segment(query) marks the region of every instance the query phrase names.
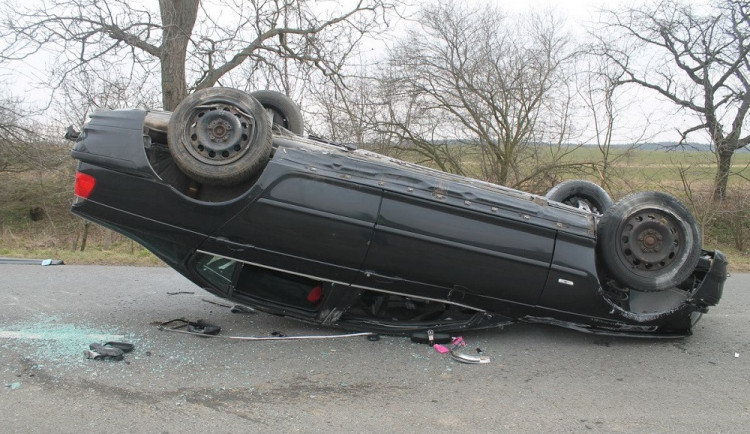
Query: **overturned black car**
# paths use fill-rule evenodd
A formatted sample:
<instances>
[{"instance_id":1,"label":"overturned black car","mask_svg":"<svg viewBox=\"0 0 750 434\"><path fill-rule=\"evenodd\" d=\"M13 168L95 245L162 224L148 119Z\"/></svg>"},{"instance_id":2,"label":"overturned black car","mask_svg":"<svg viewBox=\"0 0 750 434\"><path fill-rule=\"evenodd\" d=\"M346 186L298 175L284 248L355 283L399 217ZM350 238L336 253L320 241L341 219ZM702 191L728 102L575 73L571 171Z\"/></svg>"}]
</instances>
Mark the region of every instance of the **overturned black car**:
<instances>
[{"instance_id":1,"label":"overturned black car","mask_svg":"<svg viewBox=\"0 0 750 434\"><path fill-rule=\"evenodd\" d=\"M355 330L406 335L426 330L447 331L494 327L519 321L552 324L587 332L633 336L686 336L701 315L720 300L726 276L727 259L719 252L701 250L698 228L688 210L673 197L657 192L635 193L615 203L596 185L583 181L564 182L543 197L438 171L303 135L302 117L291 99L267 90L250 94L231 89L217 88L192 93L173 113L136 110L97 111L75 140L73 155L79 162L72 212L134 239L198 285L219 296L269 313Z\"/></svg>"}]
</instances>

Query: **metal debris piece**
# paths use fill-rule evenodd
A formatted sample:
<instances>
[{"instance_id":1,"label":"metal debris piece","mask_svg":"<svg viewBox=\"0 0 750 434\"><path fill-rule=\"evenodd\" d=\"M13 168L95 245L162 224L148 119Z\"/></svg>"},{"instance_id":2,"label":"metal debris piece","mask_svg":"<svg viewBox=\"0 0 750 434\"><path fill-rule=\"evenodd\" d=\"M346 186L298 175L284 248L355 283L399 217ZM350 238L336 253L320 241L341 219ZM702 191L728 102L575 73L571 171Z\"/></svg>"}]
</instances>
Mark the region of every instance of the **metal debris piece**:
<instances>
[{"instance_id":1,"label":"metal debris piece","mask_svg":"<svg viewBox=\"0 0 750 434\"><path fill-rule=\"evenodd\" d=\"M187 320L181 318L161 323L158 327L159 330L185 334L196 335L204 337L221 338L231 340L254 341L266 341L289 340L306 340L329 339L376 335L376 333L366 332L344 334L332 335L317 335L295 336L285 336L277 331L277 336L260 337L250 336L235 336L213 335L206 335L192 332L188 330L180 330L184 325L173 327L166 327L170 324L179 322L188 323Z\"/></svg>"},{"instance_id":2,"label":"metal debris piece","mask_svg":"<svg viewBox=\"0 0 750 434\"><path fill-rule=\"evenodd\" d=\"M106 356L100 354L92 350L84 350L83 354L86 358L91 359L101 360L106 358Z\"/></svg>"},{"instance_id":3,"label":"metal debris piece","mask_svg":"<svg viewBox=\"0 0 750 434\"><path fill-rule=\"evenodd\" d=\"M490 357L482 355L483 351L479 348L476 348L477 355L473 355L457 352L458 347L467 346L462 336L452 337L451 343L452 345L450 349L442 345L436 344L432 346L436 351L442 354L449 353L454 360L464 363L471 364L481 364L490 363Z\"/></svg>"},{"instance_id":4,"label":"metal debris piece","mask_svg":"<svg viewBox=\"0 0 750 434\"><path fill-rule=\"evenodd\" d=\"M204 336L209 335L216 335L221 331L221 327L207 322L203 320L198 320L194 322L181 318L180 318L160 323L158 327L163 330L174 331L181 331L177 329L185 328L187 329L187 333Z\"/></svg>"},{"instance_id":5,"label":"metal debris piece","mask_svg":"<svg viewBox=\"0 0 750 434\"><path fill-rule=\"evenodd\" d=\"M451 350L450 353L453 359L463 363L472 364L483 364L490 363L490 359L488 356L474 355L470 355L463 353L458 352L454 350Z\"/></svg>"},{"instance_id":6,"label":"metal debris piece","mask_svg":"<svg viewBox=\"0 0 750 434\"><path fill-rule=\"evenodd\" d=\"M15 258L8 258L2 257L0 260L0 264L26 265L40 265L44 266L55 265L64 265L64 260L46 259L37 259Z\"/></svg>"},{"instance_id":7,"label":"metal debris piece","mask_svg":"<svg viewBox=\"0 0 750 434\"><path fill-rule=\"evenodd\" d=\"M215 302L210 300L204 299L202 299L202 301L215 305L222 307L229 308L231 309L233 307L231 306Z\"/></svg>"},{"instance_id":8,"label":"metal debris piece","mask_svg":"<svg viewBox=\"0 0 750 434\"><path fill-rule=\"evenodd\" d=\"M238 305L234 305L231 309L231 313L239 313L254 314L258 312L254 309L250 307L242 305L236 304Z\"/></svg>"},{"instance_id":9,"label":"metal debris piece","mask_svg":"<svg viewBox=\"0 0 750 434\"><path fill-rule=\"evenodd\" d=\"M167 292L167 295L177 295L184 294L191 295L195 293L191 291L178 291L176 292Z\"/></svg>"}]
</instances>

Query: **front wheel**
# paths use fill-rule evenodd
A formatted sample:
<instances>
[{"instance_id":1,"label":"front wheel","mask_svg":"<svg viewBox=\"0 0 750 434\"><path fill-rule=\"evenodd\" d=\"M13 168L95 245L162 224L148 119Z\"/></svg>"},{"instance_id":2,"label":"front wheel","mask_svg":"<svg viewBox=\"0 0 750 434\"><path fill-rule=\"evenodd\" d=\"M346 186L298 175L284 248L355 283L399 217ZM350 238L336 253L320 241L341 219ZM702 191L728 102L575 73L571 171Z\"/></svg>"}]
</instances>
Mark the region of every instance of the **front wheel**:
<instances>
[{"instance_id":1,"label":"front wheel","mask_svg":"<svg viewBox=\"0 0 750 434\"><path fill-rule=\"evenodd\" d=\"M294 101L286 95L279 92L268 90L261 90L250 93L264 107L271 118L273 125L278 125L298 135L302 135L304 131L304 123L300 109Z\"/></svg>"},{"instance_id":2,"label":"front wheel","mask_svg":"<svg viewBox=\"0 0 750 434\"><path fill-rule=\"evenodd\" d=\"M686 207L674 197L660 192L641 192L629 195L613 205L603 215L598 224L597 253L606 270L621 284L632 289L647 291L661 291L678 285L692 274L699 260L701 251L699 230L695 219Z\"/></svg>"},{"instance_id":3,"label":"front wheel","mask_svg":"<svg viewBox=\"0 0 750 434\"><path fill-rule=\"evenodd\" d=\"M561 183L549 190L545 196L546 198L588 211L597 214L603 214L612 204L612 200L607 192L600 186L590 181L582 180L569 180Z\"/></svg>"},{"instance_id":4,"label":"front wheel","mask_svg":"<svg viewBox=\"0 0 750 434\"><path fill-rule=\"evenodd\" d=\"M170 153L178 167L191 179L204 184L230 186L240 183L248 179L266 163L272 148L271 126L264 109L258 101L247 93L232 88L210 88L197 91L190 95L179 104L169 120L167 135Z\"/></svg>"}]
</instances>

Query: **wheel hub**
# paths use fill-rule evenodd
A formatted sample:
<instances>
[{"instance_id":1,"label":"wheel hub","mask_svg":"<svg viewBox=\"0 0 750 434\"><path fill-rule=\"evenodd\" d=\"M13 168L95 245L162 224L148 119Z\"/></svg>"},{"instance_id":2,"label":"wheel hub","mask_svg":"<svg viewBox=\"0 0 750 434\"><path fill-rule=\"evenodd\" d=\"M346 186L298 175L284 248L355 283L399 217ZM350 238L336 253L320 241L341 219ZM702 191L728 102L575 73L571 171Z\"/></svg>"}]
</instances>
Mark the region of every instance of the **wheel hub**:
<instances>
[{"instance_id":1,"label":"wheel hub","mask_svg":"<svg viewBox=\"0 0 750 434\"><path fill-rule=\"evenodd\" d=\"M632 268L647 271L658 271L671 265L678 256L681 246L681 238L677 223L672 216L662 213L657 210L651 210L638 213L628 218L624 224L619 242L619 248L622 256L629 263Z\"/></svg>"},{"instance_id":2,"label":"wheel hub","mask_svg":"<svg viewBox=\"0 0 750 434\"><path fill-rule=\"evenodd\" d=\"M210 123L208 127L208 134L212 141L217 142L226 142L228 134L232 130L232 126L227 122L223 120L215 120Z\"/></svg>"},{"instance_id":3,"label":"wheel hub","mask_svg":"<svg viewBox=\"0 0 750 434\"><path fill-rule=\"evenodd\" d=\"M642 233L638 236L638 240L640 244L640 248L643 253L657 253L661 249L662 243L662 236L656 231L652 229L648 229Z\"/></svg>"},{"instance_id":4,"label":"wheel hub","mask_svg":"<svg viewBox=\"0 0 750 434\"><path fill-rule=\"evenodd\" d=\"M216 105L196 107L190 118L187 128L187 132L189 139L188 151L197 159L211 165L222 165L230 163L242 157L248 150L255 127L255 120L251 115L245 114L230 104L216 104Z\"/></svg>"}]
</instances>

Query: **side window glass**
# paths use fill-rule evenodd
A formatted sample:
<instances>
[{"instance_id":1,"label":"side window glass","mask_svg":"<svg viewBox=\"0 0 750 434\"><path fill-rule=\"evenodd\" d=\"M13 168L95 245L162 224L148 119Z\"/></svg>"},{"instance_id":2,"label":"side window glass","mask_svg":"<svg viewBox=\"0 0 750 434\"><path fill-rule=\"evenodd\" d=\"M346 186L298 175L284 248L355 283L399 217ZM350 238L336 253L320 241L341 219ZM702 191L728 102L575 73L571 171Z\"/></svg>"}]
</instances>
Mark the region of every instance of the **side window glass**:
<instances>
[{"instance_id":1,"label":"side window glass","mask_svg":"<svg viewBox=\"0 0 750 434\"><path fill-rule=\"evenodd\" d=\"M198 273L217 288L227 292L233 280L234 272L237 266L237 261L221 257L203 254L200 254L195 264L195 268Z\"/></svg>"}]
</instances>

